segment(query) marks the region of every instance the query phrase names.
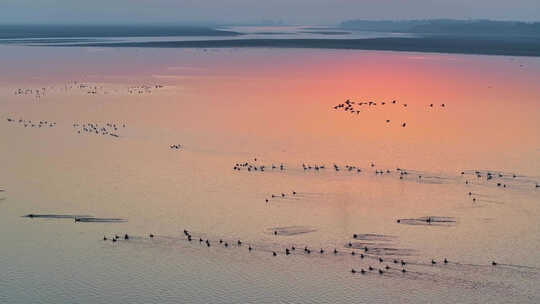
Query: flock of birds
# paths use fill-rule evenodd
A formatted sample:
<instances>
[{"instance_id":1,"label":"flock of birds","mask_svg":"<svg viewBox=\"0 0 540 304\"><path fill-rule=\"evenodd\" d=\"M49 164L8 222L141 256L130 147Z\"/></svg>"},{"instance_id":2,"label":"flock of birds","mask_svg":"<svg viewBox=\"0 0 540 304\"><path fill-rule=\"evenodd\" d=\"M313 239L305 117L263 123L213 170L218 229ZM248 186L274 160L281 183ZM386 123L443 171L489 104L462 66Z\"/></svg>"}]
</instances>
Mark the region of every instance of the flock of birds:
<instances>
[{"instance_id":1,"label":"flock of birds","mask_svg":"<svg viewBox=\"0 0 540 304\"><path fill-rule=\"evenodd\" d=\"M48 128L55 127L57 122L53 122L48 120L42 120L38 121L26 120L21 118L17 119L19 120L8 117L6 120L10 123L17 123L22 126L26 127L35 128L50 127Z\"/></svg>"},{"instance_id":2,"label":"flock of birds","mask_svg":"<svg viewBox=\"0 0 540 304\"><path fill-rule=\"evenodd\" d=\"M126 128L126 123L114 122L109 122L101 124L95 122L91 122L81 123L77 122L72 124L72 126L77 133L78 134L101 135L103 136L108 135L112 137L118 138L120 137L119 130ZM21 126L33 128L54 127L57 125L56 122L46 120L38 121L27 120L20 118L18 120L10 117L6 118L8 123L19 123ZM173 144L168 147L171 149L179 150L183 148L181 144Z\"/></svg>"},{"instance_id":3,"label":"flock of birds","mask_svg":"<svg viewBox=\"0 0 540 304\"><path fill-rule=\"evenodd\" d=\"M302 171L307 172L318 172L327 171L328 168L337 173L343 172L361 174L371 172L378 176L393 176L397 177L401 180L415 180L419 182L427 182L440 183L451 180L463 180L456 177L441 178L437 175L398 167L394 169L384 168L378 170L374 162L370 162L367 167L363 167L351 164L340 165L333 163L330 167L323 164L311 164L303 162L301 166ZM535 188L540 188L540 184L533 180L523 178L514 173L493 172L489 171L474 170L472 171L461 171L461 177L474 176L478 181L483 179L487 182L492 182L496 187L505 188L510 187L510 182L524 184L533 184ZM269 170L286 171L287 169L284 163L268 165L262 164L258 158L253 158L253 161L236 162L232 169L236 171L257 172L265 172ZM467 178L463 182L468 185L474 182ZM290 167L288 171L295 170L295 167ZM472 191L467 194L472 197ZM476 202L477 198L473 198L473 202Z\"/></svg>"},{"instance_id":4,"label":"flock of birds","mask_svg":"<svg viewBox=\"0 0 540 304\"><path fill-rule=\"evenodd\" d=\"M277 170L282 171L286 170L285 165L282 163L279 165L272 164L271 166L267 166L262 164L255 163L251 163L247 161L243 162L237 163L233 166L233 170L237 171L241 171L244 170L249 172L254 171L264 172L267 168L271 169L272 170ZM253 161L257 163L257 158L254 158Z\"/></svg>"},{"instance_id":5,"label":"flock of birds","mask_svg":"<svg viewBox=\"0 0 540 304\"><path fill-rule=\"evenodd\" d=\"M134 86L128 88L128 93L131 94L147 94L152 93L152 89L158 89L163 88L163 85L156 84L158 85L151 85L153 86L148 85Z\"/></svg>"},{"instance_id":6,"label":"flock of birds","mask_svg":"<svg viewBox=\"0 0 540 304\"><path fill-rule=\"evenodd\" d=\"M367 107L367 108L379 106L392 105L396 105L400 103L396 100L393 100L388 102L384 101L376 102L378 101L361 101L355 102L348 99L343 103L341 103L334 106L333 107L334 110L342 110L351 114L359 115L361 112L361 107ZM401 125L403 128L407 126L407 122L401 122ZM409 105L406 103L401 103L402 107L406 108ZM445 108L447 104L444 103L440 104L440 108ZM432 108L436 106L432 103L427 106ZM389 118L384 121L388 124L391 122Z\"/></svg>"},{"instance_id":7,"label":"flock of birds","mask_svg":"<svg viewBox=\"0 0 540 304\"><path fill-rule=\"evenodd\" d=\"M37 99L41 98L41 97L46 95L46 88L44 87L40 88L19 88L14 91L14 95L19 96L23 96L32 95Z\"/></svg>"},{"instance_id":8,"label":"flock of birds","mask_svg":"<svg viewBox=\"0 0 540 304\"><path fill-rule=\"evenodd\" d=\"M150 94L155 90L164 88L164 85L159 84L147 85L130 86L119 90L115 88L107 88L101 85L90 83L77 81L73 81L69 81L60 87L50 86L51 87L30 88L17 88L13 91L15 96L31 96L37 99L39 99L47 94L46 93L55 91L68 92L76 92L88 95L100 95L109 94L113 92L125 92L130 95Z\"/></svg>"},{"instance_id":9,"label":"flock of birds","mask_svg":"<svg viewBox=\"0 0 540 304\"><path fill-rule=\"evenodd\" d=\"M348 241L344 247L346 251L339 250L335 247L329 250L323 247L316 249L305 245L301 246L289 245L286 248L278 250L263 248L261 251L270 253L274 257L281 255L287 256L297 254L311 255L312 254L337 256L345 254L354 257L358 256L362 260L367 259L375 260L379 266L375 267L369 265L365 268L351 268L350 272L354 274L358 273L364 274L375 271L382 275L389 271L396 270L402 273L407 273L406 265L422 265L422 263L416 262L409 262L401 258L390 258L379 256L370 252L371 248L365 245L356 252L352 241ZM184 229L183 234L186 240L190 243L198 243L208 248L213 246L213 244L226 248L234 247L239 248L244 247L250 252L255 251L257 246L239 239L234 241L226 240L222 238L212 241L208 238L198 237L194 236L190 231ZM115 243L121 240L128 241L132 238L126 232L122 237L117 234L111 237L103 236L103 241L111 240L111 242ZM439 261L432 259L426 265L448 264L452 263L446 258ZM157 236L150 232L147 237L153 239ZM353 233L352 238L356 240L361 236ZM493 266L499 265L495 260L489 263ZM278 236L277 229L273 234Z\"/></svg>"},{"instance_id":10,"label":"flock of birds","mask_svg":"<svg viewBox=\"0 0 540 304\"><path fill-rule=\"evenodd\" d=\"M121 123L117 123L109 122L101 125L98 123L94 123L88 122L86 123L75 123L72 125L78 134L84 134L105 135L109 135L116 138L120 137L117 130L127 127L125 123L119 124Z\"/></svg>"},{"instance_id":11,"label":"flock of birds","mask_svg":"<svg viewBox=\"0 0 540 304\"><path fill-rule=\"evenodd\" d=\"M388 261L386 257L376 256L367 245L360 249L353 248L353 244L350 240L345 246L346 252L335 248L329 250L324 248L316 249L305 246L297 247L293 245L280 250L270 250L273 257L280 255L305 254L334 255L347 254L351 256L358 256L362 259L374 259L379 262L379 267L369 266L365 268L352 268L351 273L365 274L375 270L380 274L396 269L400 272L406 273L408 262L402 259L392 258ZM328 167L324 164L316 164L302 163L300 171L315 171L330 170L337 172L363 173L372 170L375 175L381 175L398 176L400 180L411 176L417 180L432 178L424 174L401 168L389 169L378 169L372 161L367 167L349 164L343 165L333 164ZM88 122L86 123L74 123L73 127L78 134L108 135L114 137L119 137L118 131L126 127L126 123L118 123L110 122L103 124ZM259 159L253 157L253 160L235 163L233 167L235 171L259 172L272 171L286 171L287 167L283 163L267 165L261 164ZM508 184L507 179L515 179L519 177L515 174L498 173L475 170L473 171L461 171L462 176L471 176L488 181L494 180L497 187L507 188ZM207 247L217 244L224 247L246 247L249 252L255 250L254 245L238 240L232 242L221 239L214 241L200 237L196 238L187 230L183 230L184 236L188 242L197 242ZM377 102L373 101L357 102L348 100L332 108L359 115L361 107L372 107L398 104L397 100ZM100 86L75 82L65 86L65 90L72 89L82 90L89 94L93 95L107 92ZM49 121L35 121L19 119L7 118L9 123L18 123L27 127L54 127L57 123ZM148 86L131 86L126 90L130 94L140 94L151 93L153 89L158 89L163 87L162 85ZM17 89L14 95L33 95L38 98L45 95L46 88L38 89ZM397 223L412 221L424 222L428 224L442 222L436 216L417 219L397 219ZM270 199L291 197L298 196L296 191L286 192L271 194L270 198L265 198L265 202L269 203ZM117 235L111 237L103 236L104 241L110 240L115 243L121 240L127 241L132 238L126 233L122 237ZM429 264L449 264L448 258L438 261L432 258ZM172 144L168 148L179 150L183 148L181 144ZM279 235L278 230L273 230L274 235ZM402 121L401 126L406 127L407 123ZM150 233L149 238L154 239L155 235ZM491 265L496 266L498 262L492 261ZM466 179L464 184L470 184L470 180ZM405 108L409 105L405 103L400 105ZM535 182L535 188L540 188L539 184ZM354 234L352 239L357 239L358 235ZM440 108L445 108L446 104L441 104ZM473 192L469 192L468 196L473 196ZM478 198L472 197L474 203ZM429 107L434 107L434 104L429 104ZM385 121L390 124L390 119ZM393 264L397 266L389 266Z\"/></svg>"}]
</instances>

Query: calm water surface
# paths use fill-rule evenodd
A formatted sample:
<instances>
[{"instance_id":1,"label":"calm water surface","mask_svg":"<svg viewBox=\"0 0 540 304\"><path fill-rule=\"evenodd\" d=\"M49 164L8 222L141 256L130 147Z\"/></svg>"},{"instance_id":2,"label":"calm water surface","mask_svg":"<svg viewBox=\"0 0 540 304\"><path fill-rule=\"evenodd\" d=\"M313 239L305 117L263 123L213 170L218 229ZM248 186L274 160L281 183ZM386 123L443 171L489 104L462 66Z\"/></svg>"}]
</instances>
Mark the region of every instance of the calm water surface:
<instances>
[{"instance_id":1,"label":"calm water surface","mask_svg":"<svg viewBox=\"0 0 540 304\"><path fill-rule=\"evenodd\" d=\"M351 51L275 49L118 49L0 46L0 137L2 141L0 184L0 303L405 303L536 303L540 301L540 204L540 135L540 60L535 58ZM122 223L76 223L71 219L21 217L29 213L82 215L128 219ZM119 138L84 131L72 125L117 123ZM346 100L378 102L376 106L360 106L358 115L332 108ZM265 171L232 170L236 163L266 165ZM451 217L451 223L402 220L429 217ZM128 233L132 239L113 243L101 238ZM302 165L326 165L320 171L302 169ZM28 122L48 121L47 127L33 127ZM195 241L188 242L181 231L190 230ZM406 274L393 260L406 260ZM368 270L368 274L351 274L351 268ZM286 257L284 250L294 245L298 249ZM304 245L314 250L310 255L303 252ZM217 242L221 239L230 244L227 248ZM168 146L181 143L180 151ZM198 242L209 238L211 246ZM15 94L19 89L33 93ZM402 176L396 168L408 171Z\"/></svg>"}]
</instances>

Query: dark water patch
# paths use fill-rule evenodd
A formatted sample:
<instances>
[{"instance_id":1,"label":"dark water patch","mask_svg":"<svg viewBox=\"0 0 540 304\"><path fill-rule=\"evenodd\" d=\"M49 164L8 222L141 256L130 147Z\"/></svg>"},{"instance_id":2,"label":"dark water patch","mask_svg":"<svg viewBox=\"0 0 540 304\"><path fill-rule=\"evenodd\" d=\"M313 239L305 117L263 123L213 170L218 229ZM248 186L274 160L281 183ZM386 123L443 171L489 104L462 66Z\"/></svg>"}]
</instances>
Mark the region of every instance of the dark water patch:
<instances>
[{"instance_id":1,"label":"dark water patch","mask_svg":"<svg viewBox=\"0 0 540 304\"><path fill-rule=\"evenodd\" d=\"M502 287L491 282L475 280L473 279L466 279L445 273L435 273L413 270L407 269L406 273L401 273L401 275L404 279L411 280L428 281L432 283L441 284L454 287L459 286L462 288L469 289L492 288L500 288Z\"/></svg>"},{"instance_id":2,"label":"dark water patch","mask_svg":"<svg viewBox=\"0 0 540 304\"><path fill-rule=\"evenodd\" d=\"M280 227L268 228L267 231L268 232L275 235L282 236L291 236L310 233L318 231L317 230L317 229L307 226L288 226L286 227Z\"/></svg>"},{"instance_id":3,"label":"dark water patch","mask_svg":"<svg viewBox=\"0 0 540 304\"><path fill-rule=\"evenodd\" d=\"M490 200L482 199L477 199L476 202L483 202L493 204L497 204L501 205L505 203L501 201Z\"/></svg>"},{"instance_id":4,"label":"dark water patch","mask_svg":"<svg viewBox=\"0 0 540 304\"><path fill-rule=\"evenodd\" d=\"M320 197L325 195L325 193L319 192L300 192L296 195L303 196L305 196Z\"/></svg>"},{"instance_id":5,"label":"dark water patch","mask_svg":"<svg viewBox=\"0 0 540 304\"><path fill-rule=\"evenodd\" d=\"M302 30L301 33L319 34L324 35L345 35L352 34L351 32L343 31L328 31L306 30Z\"/></svg>"},{"instance_id":6,"label":"dark water patch","mask_svg":"<svg viewBox=\"0 0 540 304\"><path fill-rule=\"evenodd\" d=\"M380 256L400 257L407 256L412 256L417 255L416 250L403 248L385 247L381 244L380 244L372 246L368 246L368 254L373 257ZM363 247L359 249L361 251Z\"/></svg>"},{"instance_id":7,"label":"dark water patch","mask_svg":"<svg viewBox=\"0 0 540 304\"><path fill-rule=\"evenodd\" d=\"M499 263L498 266L508 267L520 269L528 269L538 271L540 271L540 267L528 266L524 265L510 264Z\"/></svg>"},{"instance_id":8,"label":"dark water patch","mask_svg":"<svg viewBox=\"0 0 540 304\"><path fill-rule=\"evenodd\" d=\"M28 214L23 216L23 217L30 218L40 218L59 219L69 219L84 218L88 218L92 216L86 215L78 215L60 214Z\"/></svg>"},{"instance_id":9,"label":"dark water patch","mask_svg":"<svg viewBox=\"0 0 540 304\"><path fill-rule=\"evenodd\" d=\"M370 241L389 241L396 238L395 236L386 235L380 234L371 234L367 233L369 234L353 234L353 239L359 240Z\"/></svg>"},{"instance_id":10,"label":"dark water patch","mask_svg":"<svg viewBox=\"0 0 540 304\"><path fill-rule=\"evenodd\" d=\"M261 35L297 35L296 33L286 32L255 32L252 34Z\"/></svg>"},{"instance_id":11,"label":"dark water patch","mask_svg":"<svg viewBox=\"0 0 540 304\"><path fill-rule=\"evenodd\" d=\"M438 226L452 226L456 224L456 222L455 218L451 217L437 216L427 216L425 217L416 218L402 219L398 219L396 222L400 224L412 225L416 225L431 226L429 225Z\"/></svg>"},{"instance_id":12,"label":"dark water patch","mask_svg":"<svg viewBox=\"0 0 540 304\"><path fill-rule=\"evenodd\" d=\"M58 44L81 43L91 43L89 42L97 43L99 42L104 43L108 41L111 42L120 42L117 40L113 40L91 39L86 39L66 38L68 39L59 38L53 39L48 38L44 39L0 39L0 44L9 44L26 45L41 44L45 45L50 44Z\"/></svg>"},{"instance_id":13,"label":"dark water patch","mask_svg":"<svg viewBox=\"0 0 540 304\"><path fill-rule=\"evenodd\" d=\"M446 178L430 176L419 176L417 179L418 183L429 184L444 184L450 182L451 180Z\"/></svg>"},{"instance_id":14,"label":"dark water patch","mask_svg":"<svg viewBox=\"0 0 540 304\"><path fill-rule=\"evenodd\" d=\"M306 27L302 27L301 30L308 30L313 31L326 30L330 31L337 30L343 30L343 28L341 27L323 26L304 26Z\"/></svg>"},{"instance_id":15,"label":"dark water patch","mask_svg":"<svg viewBox=\"0 0 540 304\"><path fill-rule=\"evenodd\" d=\"M75 222L97 223L120 223L127 222L127 220L126 219L118 218L105 218L85 217L75 217Z\"/></svg>"},{"instance_id":16,"label":"dark water patch","mask_svg":"<svg viewBox=\"0 0 540 304\"><path fill-rule=\"evenodd\" d=\"M106 223L110 223L127 222L127 219L115 218L98 218L88 215L82 215L60 214L28 214L23 216L23 217L32 219L36 218L45 219L72 219L76 222L87 222Z\"/></svg>"}]
</instances>

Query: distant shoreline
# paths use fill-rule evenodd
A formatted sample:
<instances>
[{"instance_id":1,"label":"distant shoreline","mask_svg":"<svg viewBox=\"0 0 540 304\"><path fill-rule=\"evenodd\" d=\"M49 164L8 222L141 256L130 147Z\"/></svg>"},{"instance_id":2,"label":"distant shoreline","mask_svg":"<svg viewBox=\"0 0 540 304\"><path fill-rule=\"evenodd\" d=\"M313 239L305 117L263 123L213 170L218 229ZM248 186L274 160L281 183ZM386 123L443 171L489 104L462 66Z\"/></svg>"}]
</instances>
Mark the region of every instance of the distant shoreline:
<instances>
[{"instance_id":1,"label":"distant shoreline","mask_svg":"<svg viewBox=\"0 0 540 304\"><path fill-rule=\"evenodd\" d=\"M296 48L329 49L369 50L390 51L419 52L462 54L493 55L522 56L540 57L540 41L530 41L518 39L503 40L499 39L477 39L453 37L420 37L418 38L377 38L355 39L235 39L213 40L130 42L118 42L106 43L102 42L92 43L52 44L48 46L77 47L128 47L151 48L268 48Z\"/></svg>"},{"instance_id":2,"label":"distant shoreline","mask_svg":"<svg viewBox=\"0 0 540 304\"><path fill-rule=\"evenodd\" d=\"M150 25L146 26L140 25L0 25L0 39L27 39L68 38L104 38L127 37L160 37L183 36L209 36L213 37L230 36L238 36L243 34L236 32L208 27L194 26L180 26Z\"/></svg>"}]
</instances>

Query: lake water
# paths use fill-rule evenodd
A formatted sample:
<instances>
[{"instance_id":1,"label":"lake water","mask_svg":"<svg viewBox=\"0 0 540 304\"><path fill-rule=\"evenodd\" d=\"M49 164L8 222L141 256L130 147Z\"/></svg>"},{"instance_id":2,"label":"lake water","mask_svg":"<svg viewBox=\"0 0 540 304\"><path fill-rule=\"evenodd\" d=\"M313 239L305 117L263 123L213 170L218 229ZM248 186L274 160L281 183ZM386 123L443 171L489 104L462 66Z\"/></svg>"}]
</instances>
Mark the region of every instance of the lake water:
<instances>
[{"instance_id":1,"label":"lake water","mask_svg":"<svg viewBox=\"0 0 540 304\"><path fill-rule=\"evenodd\" d=\"M2 141L0 160L0 303L470 303L538 303L540 278L540 158L540 62L539 58L301 49L227 49L73 48L0 45L0 137ZM75 215L125 219L125 222L76 222L71 218L27 218L26 214ZM354 102L354 114L338 106L348 99ZM194 237L190 243L184 236L184 228ZM116 234L122 238L114 244L110 238ZM297 247L286 256L285 248ZM181 149L169 148L180 143Z\"/></svg>"}]
</instances>

